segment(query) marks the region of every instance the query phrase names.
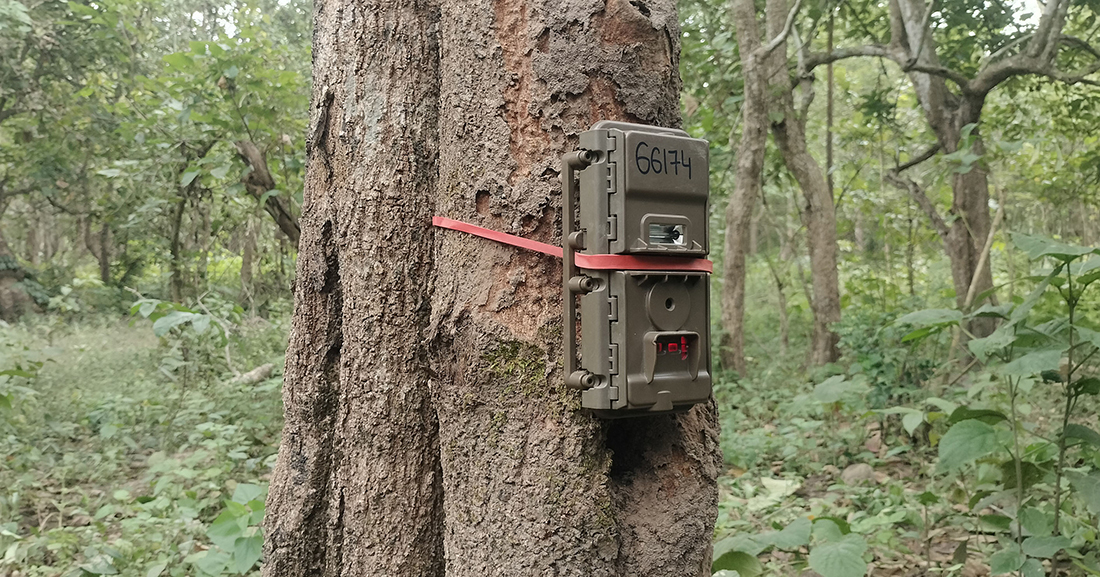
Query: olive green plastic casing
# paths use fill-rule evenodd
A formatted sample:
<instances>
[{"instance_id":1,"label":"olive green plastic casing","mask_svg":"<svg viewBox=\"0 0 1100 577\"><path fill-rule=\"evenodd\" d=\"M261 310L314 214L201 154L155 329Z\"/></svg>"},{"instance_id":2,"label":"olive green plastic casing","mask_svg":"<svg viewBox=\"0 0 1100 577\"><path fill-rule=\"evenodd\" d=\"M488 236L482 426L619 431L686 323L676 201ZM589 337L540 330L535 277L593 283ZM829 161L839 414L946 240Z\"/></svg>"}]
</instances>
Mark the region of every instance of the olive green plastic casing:
<instances>
[{"instance_id":1,"label":"olive green plastic casing","mask_svg":"<svg viewBox=\"0 0 1100 577\"><path fill-rule=\"evenodd\" d=\"M606 270L579 269L580 276L590 279L583 290L575 291L580 301L580 372L588 376L582 387L582 406L604 417L624 417L686 410L711 397L711 371L709 325L709 275L701 272ZM580 145L586 164L575 173L579 184L579 221L584 254L610 254L702 258L708 253L707 224L709 186L708 143L678 130L606 121L581 134Z\"/></svg>"}]
</instances>

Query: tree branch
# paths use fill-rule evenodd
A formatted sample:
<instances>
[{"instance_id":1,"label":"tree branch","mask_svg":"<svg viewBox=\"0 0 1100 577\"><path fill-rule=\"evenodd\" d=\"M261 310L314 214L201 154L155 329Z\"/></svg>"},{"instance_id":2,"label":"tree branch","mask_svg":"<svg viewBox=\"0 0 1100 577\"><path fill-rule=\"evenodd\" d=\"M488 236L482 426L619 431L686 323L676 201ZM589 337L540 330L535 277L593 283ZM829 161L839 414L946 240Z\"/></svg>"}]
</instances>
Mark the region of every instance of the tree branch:
<instances>
[{"instance_id":1,"label":"tree branch","mask_svg":"<svg viewBox=\"0 0 1100 577\"><path fill-rule=\"evenodd\" d=\"M764 58L781 45L785 43L786 39L790 33L797 13L801 5L801 0L797 0L788 14L785 22L783 31L766 45L761 48L761 52L756 56L759 58Z\"/></svg>"},{"instance_id":2,"label":"tree branch","mask_svg":"<svg viewBox=\"0 0 1100 577\"><path fill-rule=\"evenodd\" d=\"M884 179L895 187L908 192L921 209L928 217L934 229L945 243L949 232L948 226L932 202L916 182L910 178L900 176L901 172L928 160L941 150L938 144L931 147L919 156L912 159L891 169L884 175Z\"/></svg>"}]
</instances>

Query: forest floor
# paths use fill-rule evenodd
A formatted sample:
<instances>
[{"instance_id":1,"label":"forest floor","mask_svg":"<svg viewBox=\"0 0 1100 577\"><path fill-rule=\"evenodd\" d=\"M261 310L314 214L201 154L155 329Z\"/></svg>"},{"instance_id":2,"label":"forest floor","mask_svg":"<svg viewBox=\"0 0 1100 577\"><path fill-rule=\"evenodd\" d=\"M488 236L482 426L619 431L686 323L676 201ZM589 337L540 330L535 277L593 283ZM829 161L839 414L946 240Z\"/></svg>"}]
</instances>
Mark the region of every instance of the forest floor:
<instances>
[{"instance_id":1,"label":"forest floor","mask_svg":"<svg viewBox=\"0 0 1100 577\"><path fill-rule=\"evenodd\" d=\"M17 326L6 329L0 343L27 358L46 361L34 381L10 394L14 401L0 427L0 576L169 575L251 573L259 556L262 504L282 425L281 373L285 326L258 321L239 331L232 362L243 370L271 362L276 376L249 385L218 379L168 383L182 350L159 343L146 321L135 323L117 321L71 326ZM829 518L846 534L858 535L867 548L857 553L870 562L868 574L878 577L945 575L977 577L989 574L988 556L998 529L992 516L962 514L958 502L967 502L963 483L934 477L935 452L926 433L907 434L897 416L869 410L856 398L866 394L833 379L809 378L796 361L758 368L750 383L721 378L716 386L727 472L720 480L721 503L716 531L716 552L748 552L740 571L747 575L815 575L807 569L810 523ZM949 413L954 401L936 397L923 400ZM943 397L964 398L969 392L961 388Z\"/></svg>"}]
</instances>

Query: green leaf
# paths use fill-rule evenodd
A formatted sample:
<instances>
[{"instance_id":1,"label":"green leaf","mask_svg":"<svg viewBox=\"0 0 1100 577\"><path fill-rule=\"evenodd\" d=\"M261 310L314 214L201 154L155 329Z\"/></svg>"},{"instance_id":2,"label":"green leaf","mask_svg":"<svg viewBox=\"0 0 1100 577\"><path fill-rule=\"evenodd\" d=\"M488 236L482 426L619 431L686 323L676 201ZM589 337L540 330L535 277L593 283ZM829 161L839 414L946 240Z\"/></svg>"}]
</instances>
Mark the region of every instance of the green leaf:
<instances>
[{"instance_id":1,"label":"green leaf","mask_svg":"<svg viewBox=\"0 0 1100 577\"><path fill-rule=\"evenodd\" d=\"M1100 395L1100 379L1090 377L1077 381L1074 386L1079 394Z\"/></svg>"},{"instance_id":2,"label":"green leaf","mask_svg":"<svg viewBox=\"0 0 1100 577\"><path fill-rule=\"evenodd\" d=\"M1097 252L1094 248L1065 244L1048 238L1020 233L1012 233L1013 244L1028 253L1029 258L1035 259L1045 256L1049 256L1062 261L1069 261L1086 254Z\"/></svg>"},{"instance_id":3,"label":"green leaf","mask_svg":"<svg viewBox=\"0 0 1100 577\"><path fill-rule=\"evenodd\" d=\"M1043 350L1031 352L1004 365L999 370L1003 375L1020 376L1029 376L1038 374L1045 370L1058 370L1062 356L1062 350Z\"/></svg>"},{"instance_id":4,"label":"green leaf","mask_svg":"<svg viewBox=\"0 0 1100 577\"><path fill-rule=\"evenodd\" d=\"M277 189L273 189L267 191L260 197L258 201L260 205L264 205L269 198L279 195L281 191Z\"/></svg>"},{"instance_id":5,"label":"green leaf","mask_svg":"<svg viewBox=\"0 0 1100 577\"><path fill-rule=\"evenodd\" d=\"M263 488L255 484L239 483L235 489L231 500L236 503L242 504L246 504L260 496L263 492Z\"/></svg>"},{"instance_id":6,"label":"green leaf","mask_svg":"<svg viewBox=\"0 0 1100 577\"><path fill-rule=\"evenodd\" d=\"M1100 514L1100 473L1094 472L1088 475L1080 474L1071 474L1067 476L1081 498L1085 503L1088 509L1094 514Z\"/></svg>"},{"instance_id":7,"label":"green leaf","mask_svg":"<svg viewBox=\"0 0 1100 577\"><path fill-rule=\"evenodd\" d=\"M208 575L214 576L218 576L222 574L228 566L231 560L230 555L221 551L211 550L207 550L204 555L196 559L193 563L199 570Z\"/></svg>"},{"instance_id":8,"label":"green leaf","mask_svg":"<svg viewBox=\"0 0 1100 577\"><path fill-rule=\"evenodd\" d=\"M220 514L214 521L207 530L206 534L211 540L214 543L226 551L233 551L236 540L242 536L243 530L237 521L237 517L227 511Z\"/></svg>"},{"instance_id":9,"label":"green leaf","mask_svg":"<svg viewBox=\"0 0 1100 577\"><path fill-rule=\"evenodd\" d=\"M812 522L807 517L799 517L782 530L768 535L770 543L779 549L788 550L796 549L809 544L812 530Z\"/></svg>"},{"instance_id":10,"label":"green leaf","mask_svg":"<svg viewBox=\"0 0 1100 577\"><path fill-rule=\"evenodd\" d=\"M212 169L210 172L213 177L220 180L225 178L228 174L232 167L232 164L225 164Z\"/></svg>"},{"instance_id":11,"label":"green leaf","mask_svg":"<svg viewBox=\"0 0 1100 577\"><path fill-rule=\"evenodd\" d=\"M985 409L971 409L965 406L961 406L952 412L949 418L949 423L954 424L969 419L976 419L990 425L993 425L999 422L1008 420L1007 416L998 411Z\"/></svg>"},{"instance_id":12,"label":"green leaf","mask_svg":"<svg viewBox=\"0 0 1100 577\"><path fill-rule=\"evenodd\" d=\"M163 56L162 59L171 66L182 71L184 71L194 66L194 61L192 57L185 53L174 53Z\"/></svg>"},{"instance_id":13,"label":"green leaf","mask_svg":"<svg viewBox=\"0 0 1100 577\"><path fill-rule=\"evenodd\" d=\"M763 573L764 568L756 557L740 551L730 551L715 559L712 565L712 571L730 570L735 571L742 577L755 577Z\"/></svg>"},{"instance_id":14,"label":"green leaf","mask_svg":"<svg viewBox=\"0 0 1100 577\"><path fill-rule=\"evenodd\" d=\"M185 172L184 172L180 179L180 186L188 186L194 181L201 171L197 170L190 170Z\"/></svg>"},{"instance_id":15,"label":"green leaf","mask_svg":"<svg viewBox=\"0 0 1100 577\"><path fill-rule=\"evenodd\" d=\"M976 419L969 419L957 423L952 426L939 442L939 463L938 467L941 472L948 472L993 452L999 448L996 430L991 426Z\"/></svg>"},{"instance_id":16,"label":"green leaf","mask_svg":"<svg viewBox=\"0 0 1100 577\"><path fill-rule=\"evenodd\" d=\"M770 544L761 540L758 535L748 534L741 534L729 537L721 540L714 544L713 559L716 560L727 553L733 551L739 551L747 553L754 556L766 549Z\"/></svg>"},{"instance_id":17,"label":"green leaf","mask_svg":"<svg viewBox=\"0 0 1100 577\"><path fill-rule=\"evenodd\" d=\"M926 491L918 495L918 501L921 505L926 506L938 503L941 499L936 494L929 491Z\"/></svg>"},{"instance_id":18,"label":"green leaf","mask_svg":"<svg viewBox=\"0 0 1100 577\"><path fill-rule=\"evenodd\" d=\"M1031 536L1042 537L1050 536L1052 529L1052 517L1036 509L1028 507L1021 510L1018 515L1018 519L1020 524Z\"/></svg>"},{"instance_id":19,"label":"green leaf","mask_svg":"<svg viewBox=\"0 0 1100 577\"><path fill-rule=\"evenodd\" d=\"M1046 577L1046 573L1041 562L1036 559L1027 559L1021 567L1020 570L1022 577Z\"/></svg>"},{"instance_id":20,"label":"green leaf","mask_svg":"<svg viewBox=\"0 0 1100 577\"><path fill-rule=\"evenodd\" d=\"M158 562L150 565L146 573L146 577L157 577L167 568L168 562Z\"/></svg>"},{"instance_id":21,"label":"green leaf","mask_svg":"<svg viewBox=\"0 0 1100 577\"><path fill-rule=\"evenodd\" d=\"M101 554L96 556L87 563L79 566L84 572L94 575L114 575L118 574L118 570L112 565L110 557Z\"/></svg>"},{"instance_id":22,"label":"green leaf","mask_svg":"<svg viewBox=\"0 0 1100 577\"><path fill-rule=\"evenodd\" d=\"M916 311L903 316L897 319L894 324L901 325L906 324L919 327L928 326L957 324L963 319L963 315L960 311L952 309L925 309L927 310Z\"/></svg>"},{"instance_id":23,"label":"green leaf","mask_svg":"<svg viewBox=\"0 0 1100 577\"><path fill-rule=\"evenodd\" d=\"M194 316L191 322L192 327L195 332L200 335L204 334L208 329L211 321L211 317L204 314Z\"/></svg>"},{"instance_id":24,"label":"green leaf","mask_svg":"<svg viewBox=\"0 0 1100 577\"><path fill-rule=\"evenodd\" d=\"M995 552L990 558L991 573L995 575L1009 573L1018 570L1023 564L1025 560L1024 555L1014 546Z\"/></svg>"},{"instance_id":25,"label":"green leaf","mask_svg":"<svg viewBox=\"0 0 1100 577\"><path fill-rule=\"evenodd\" d=\"M924 412L919 410L907 407L896 407L879 411L882 414L889 415L898 414L902 415L902 424L907 433L912 436L918 427L922 425L924 421Z\"/></svg>"},{"instance_id":26,"label":"green leaf","mask_svg":"<svg viewBox=\"0 0 1100 577\"><path fill-rule=\"evenodd\" d=\"M234 567L237 573L243 574L250 570L261 557L263 541L262 535L258 533L250 537L243 537L236 540L233 551L233 557Z\"/></svg>"},{"instance_id":27,"label":"green leaf","mask_svg":"<svg viewBox=\"0 0 1100 577\"><path fill-rule=\"evenodd\" d=\"M172 311L155 322L153 326L154 334L159 337L162 337L172 329L180 325L191 321L200 315L193 313L178 311Z\"/></svg>"},{"instance_id":28,"label":"green leaf","mask_svg":"<svg viewBox=\"0 0 1100 577\"><path fill-rule=\"evenodd\" d=\"M96 172L96 174L111 178L117 177L121 175L121 170L117 169L104 169Z\"/></svg>"},{"instance_id":29,"label":"green leaf","mask_svg":"<svg viewBox=\"0 0 1100 577\"><path fill-rule=\"evenodd\" d=\"M1017 337L1011 324L1003 324L987 337L970 340L967 345L971 352L982 361L985 361L995 354L1005 349L1016 341Z\"/></svg>"},{"instance_id":30,"label":"green leaf","mask_svg":"<svg viewBox=\"0 0 1100 577\"><path fill-rule=\"evenodd\" d=\"M228 78L232 79L237 77L239 73L239 68L234 65L224 71L224 75Z\"/></svg>"},{"instance_id":31,"label":"green leaf","mask_svg":"<svg viewBox=\"0 0 1100 577\"><path fill-rule=\"evenodd\" d=\"M1030 537L1024 540L1022 544L1023 552L1030 557L1043 558L1052 558L1059 551L1070 546L1071 542L1068 538L1061 536L1047 536L1045 537Z\"/></svg>"},{"instance_id":32,"label":"green leaf","mask_svg":"<svg viewBox=\"0 0 1100 577\"><path fill-rule=\"evenodd\" d=\"M1070 439L1078 439L1086 442L1096 447L1100 448L1100 434L1085 426L1077 424L1070 424L1065 427L1064 436Z\"/></svg>"},{"instance_id":33,"label":"green leaf","mask_svg":"<svg viewBox=\"0 0 1100 577\"><path fill-rule=\"evenodd\" d=\"M862 556L867 548L866 542L862 536L855 534L847 534L837 540L830 540L818 544L811 549L809 557L809 566L823 577L863 577L867 571L867 565Z\"/></svg>"}]
</instances>

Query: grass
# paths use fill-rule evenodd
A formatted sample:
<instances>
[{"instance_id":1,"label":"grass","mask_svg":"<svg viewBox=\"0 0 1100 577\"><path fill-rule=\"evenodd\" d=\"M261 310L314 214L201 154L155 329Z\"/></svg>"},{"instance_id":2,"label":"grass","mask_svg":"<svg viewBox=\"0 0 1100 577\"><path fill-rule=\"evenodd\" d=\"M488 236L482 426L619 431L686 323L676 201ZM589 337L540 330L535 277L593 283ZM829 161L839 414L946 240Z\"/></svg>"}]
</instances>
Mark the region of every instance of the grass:
<instances>
[{"instance_id":1,"label":"grass","mask_svg":"<svg viewBox=\"0 0 1100 577\"><path fill-rule=\"evenodd\" d=\"M282 415L278 376L261 383L232 385L223 379L182 388L162 369L168 346L154 336L148 324L134 326L115 322L49 329L48 325L6 328L6 341L19 341L23 353L47 357L32 385L15 393L11 408L0 422L0 453L5 455L0 478L0 575L14 576L112 574L149 576L194 574L194 568L222 553L207 533L237 491L262 491L273 462ZM270 362L281 368L282 327L258 326L242 330L234 349L242 366Z\"/></svg>"}]
</instances>

